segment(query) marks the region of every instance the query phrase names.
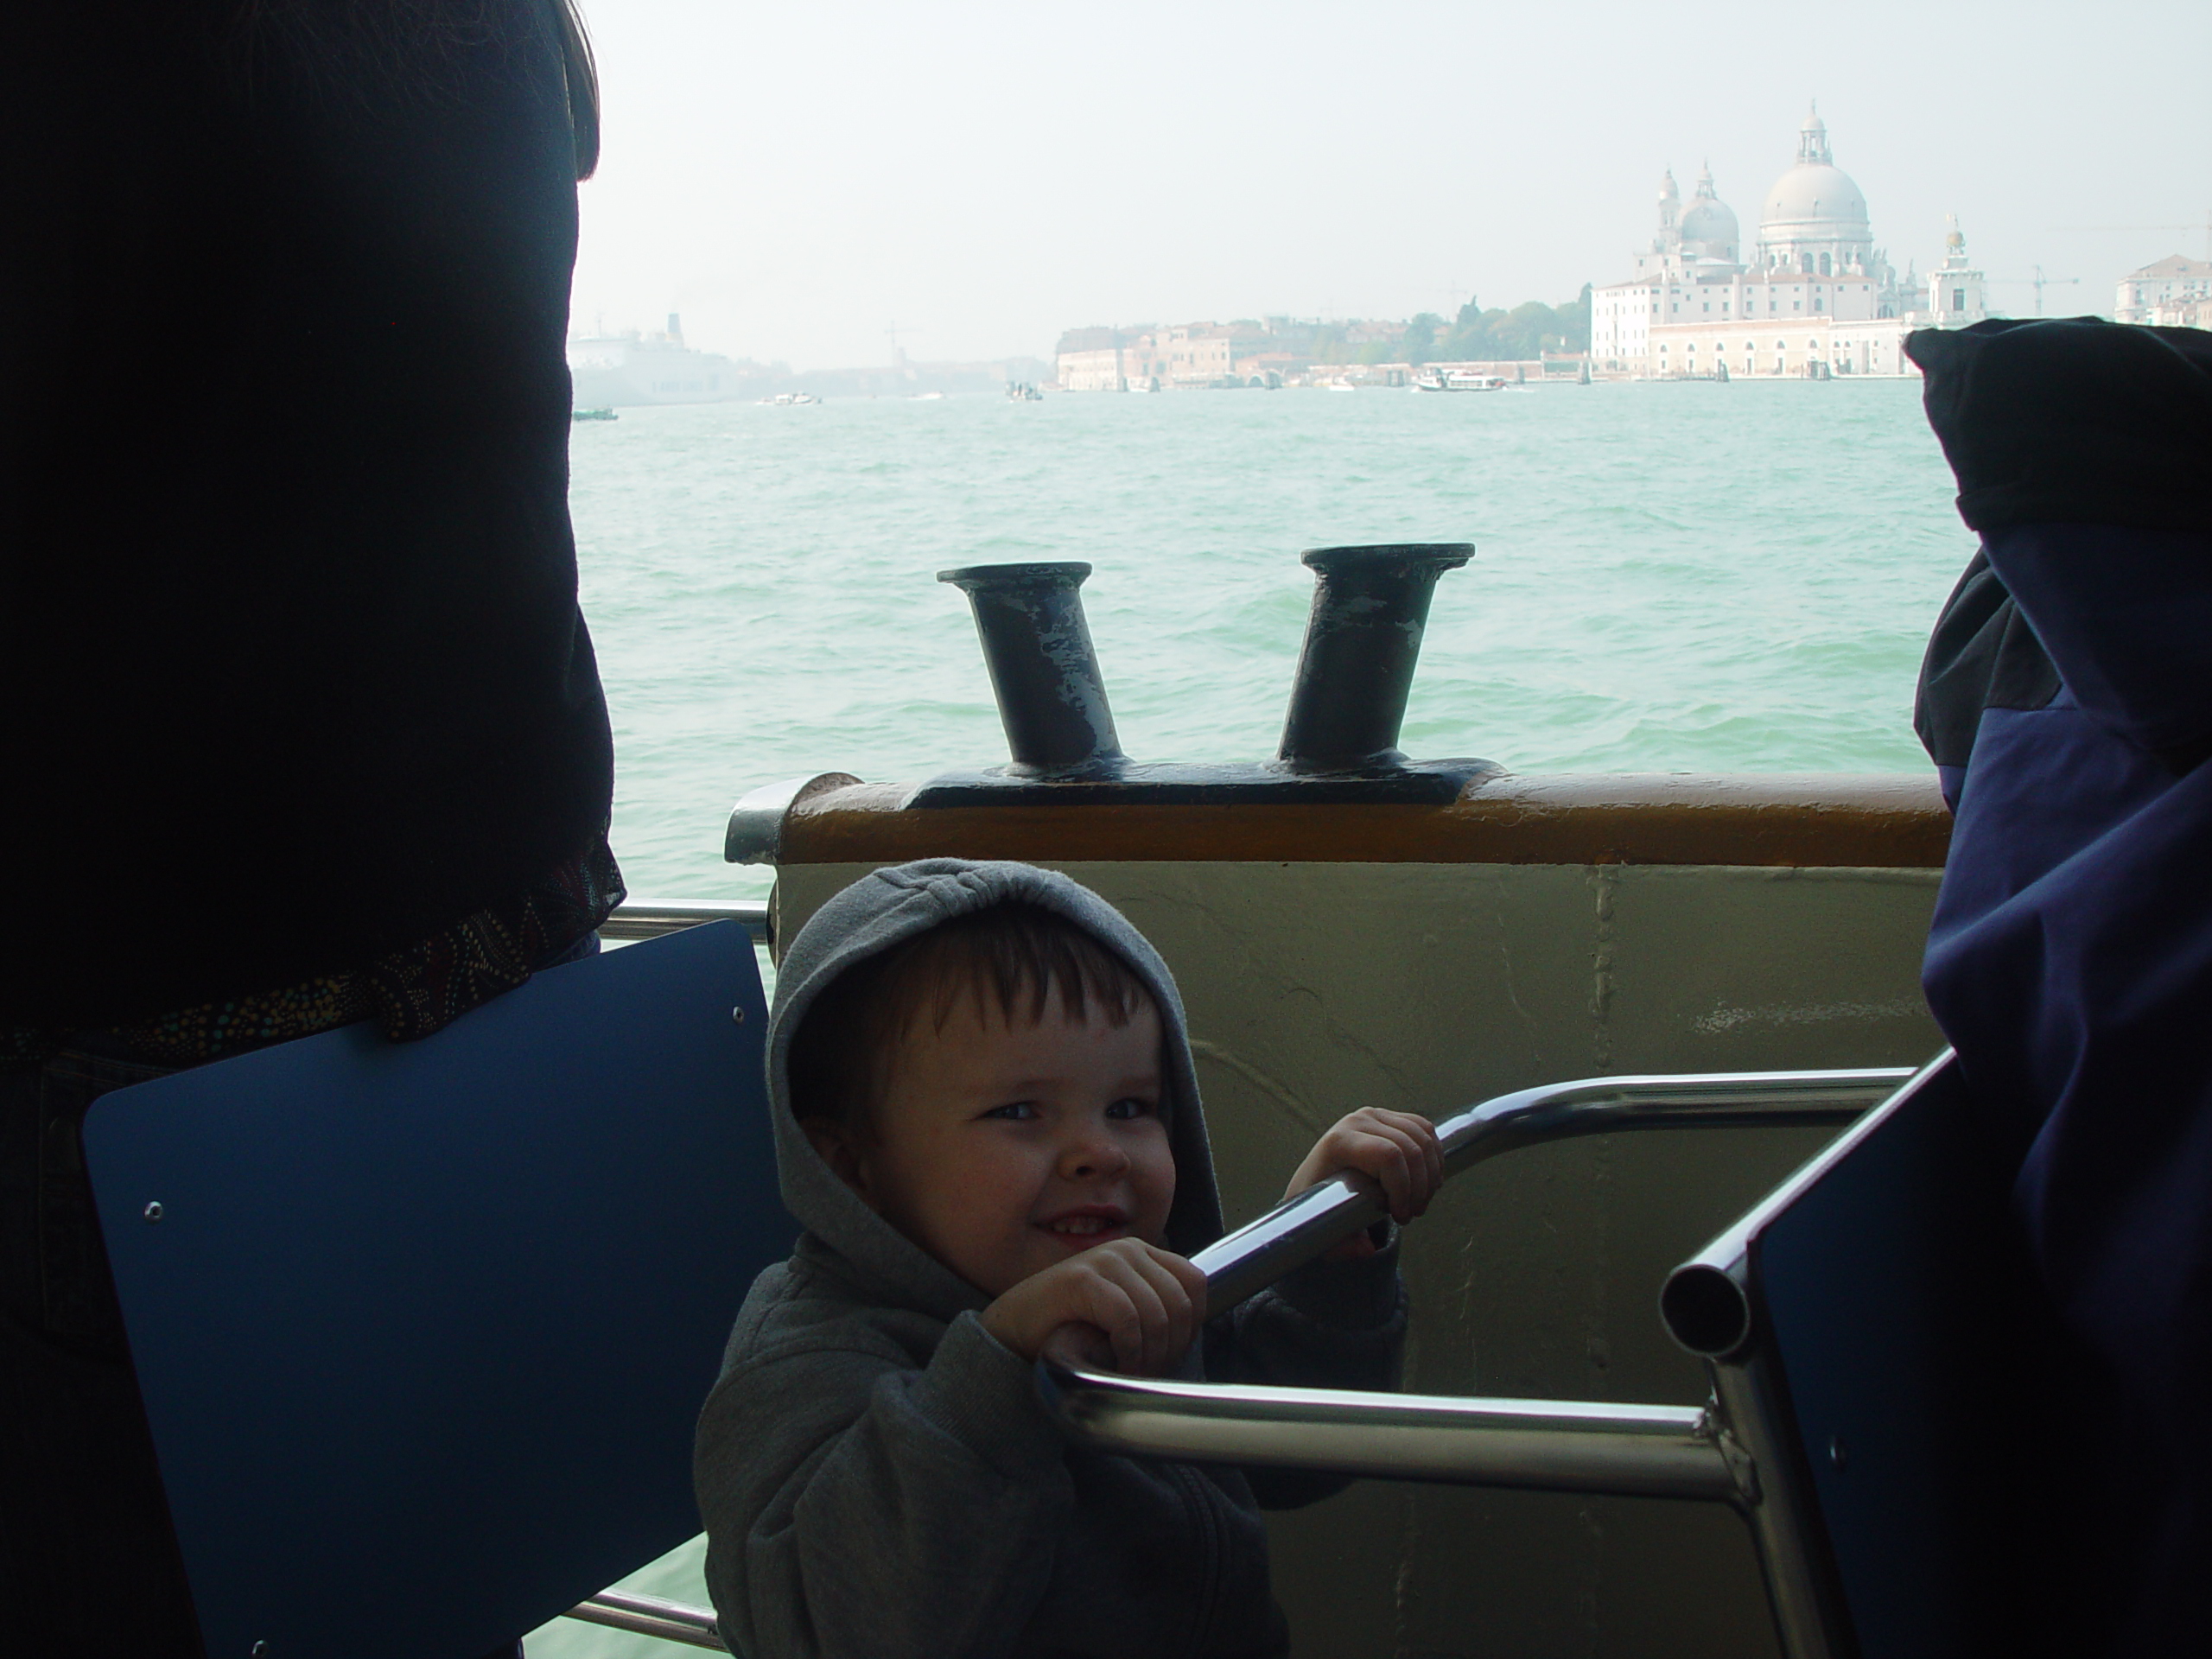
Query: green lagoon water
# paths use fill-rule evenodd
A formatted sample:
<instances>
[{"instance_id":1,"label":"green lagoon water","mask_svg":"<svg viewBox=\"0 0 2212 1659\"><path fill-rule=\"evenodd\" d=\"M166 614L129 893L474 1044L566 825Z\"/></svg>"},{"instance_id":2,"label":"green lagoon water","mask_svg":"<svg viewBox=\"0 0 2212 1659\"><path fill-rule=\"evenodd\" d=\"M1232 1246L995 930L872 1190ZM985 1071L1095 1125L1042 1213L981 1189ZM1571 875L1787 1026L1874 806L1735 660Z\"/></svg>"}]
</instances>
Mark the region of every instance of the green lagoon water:
<instances>
[{"instance_id":1,"label":"green lagoon water","mask_svg":"<svg viewBox=\"0 0 2212 1659\"><path fill-rule=\"evenodd\" d=\"M1876 771L1925 766L1908 723L1913 679L1929 622L1972 549L1912 381L1568 384L1446 397L1394 391L1058 396L1028 405L989 397L645 408L574 429L572 495L585 602L613 710L619 757L614 844L634 893L660 899L759 895L766 875L720 863L722 823L737 793L781 777L836 769L881 781L1001 762L1006 754L964 599L934 573L969 563L1075 557L1096 567L1084 592L1123 747L1137 760L1255 760L1274 753L1312 585L1299 550L1341 543L1471 541L1475 560L1440 584L1402 740L1414 755L1483 754L1516 770Z\"/></svg>"},{"instance_id":2,"label":"green lagoon water","mask_svg":"<svg viewBox=\"0 0 2212 1659\"><path fill-rule=\"evenodd\" d=\"M1260 393L836 401L810 408L721 405L635 410L573 429L573 498L583 592L614 720L619 767L613 843L635 895L703 899L765 895L766 874L721 863L722 824L734 798L762 782L832 769L885 781L1001 762L1005 751L963 597L933 580L939 568L983 562L1077 557L1096 566L1084 594L1124 749L1137 760L1253 760L1274 754L1312 585L1300 549L1351 543L1472 541L1476 557L1439 586L1402 741L1413 755L1484 755L1517 771L1860 771L1924 768L1909 721L1914 675L1930 622L1972 549L1912 381L1551 385L1484 395ZM666 1659L668 1645L562 1620L530 1637L530 1659ZM704 1602L695 1544L626 1581L644 1592Z\"/></svg>"}]
</instances>

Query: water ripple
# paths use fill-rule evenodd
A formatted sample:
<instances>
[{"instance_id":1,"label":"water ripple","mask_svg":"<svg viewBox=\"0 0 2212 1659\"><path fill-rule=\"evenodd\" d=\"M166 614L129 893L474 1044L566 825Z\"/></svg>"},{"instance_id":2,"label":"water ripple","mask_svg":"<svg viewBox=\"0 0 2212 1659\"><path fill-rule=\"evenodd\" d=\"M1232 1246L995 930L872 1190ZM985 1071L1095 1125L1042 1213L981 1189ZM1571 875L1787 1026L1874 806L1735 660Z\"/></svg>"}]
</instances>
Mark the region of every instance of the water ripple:
<instances>
[{"instance_id":1,"label":"water ripple","mask_svg":"<svg viewBox=\"0 0 2212 1659\"><path fill-rule=\"evenodd\" d=\"M1548 386L1508 398L1270 394L1057 397L1027 406L988 398L639 410L574 429L572 496L584 592L618 731L617 850L640 893L758 893L763 879L719 862L721 820L734 795L763 780L831 767L887 779L998 762L1004 751L964 602L933 575L956 563L1049 557L1093 562L1085 598L1125 749L1143 759L1256 759L1274 753L1312 583L1295 556L1305 546L1376 541L1473 540L1476 561L1440 584L1405 729L1413 753L1487 755L1519 770L1880 770L1925 765L1908 722L1914 674L1930 621L1971 548L1911 382Z\"/></svg>"}]
</instances>

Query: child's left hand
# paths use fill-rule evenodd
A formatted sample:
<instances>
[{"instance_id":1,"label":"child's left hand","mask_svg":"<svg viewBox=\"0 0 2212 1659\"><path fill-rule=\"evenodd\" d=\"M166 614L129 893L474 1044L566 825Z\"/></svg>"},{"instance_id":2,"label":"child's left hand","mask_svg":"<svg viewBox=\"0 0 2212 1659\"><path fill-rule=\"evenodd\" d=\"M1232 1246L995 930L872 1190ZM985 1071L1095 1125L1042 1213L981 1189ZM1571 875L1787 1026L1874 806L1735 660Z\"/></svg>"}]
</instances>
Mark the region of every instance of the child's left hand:
<instances>
[{"instance_id":1,"label":"child's left hand","mask_svg":"<svg viewBox=\"0 0 2212 1659\"><path fill-rule=\"evenodd\" d=\"M1323 1135L1294 1173L1284 1193L1287 1198L1336 1174L1351 1171L1367 1175L1381 1186L1393 1219L1402 1225L1425 1212L1444 1178L1442 1148L1432 1122L1415 1114L1364 1108L1344 1117ZM1363 1232L1338 1245L1325 1259L1339 1260L1373 1254L1374 1246Z\"/></svg>"}]
</instances>

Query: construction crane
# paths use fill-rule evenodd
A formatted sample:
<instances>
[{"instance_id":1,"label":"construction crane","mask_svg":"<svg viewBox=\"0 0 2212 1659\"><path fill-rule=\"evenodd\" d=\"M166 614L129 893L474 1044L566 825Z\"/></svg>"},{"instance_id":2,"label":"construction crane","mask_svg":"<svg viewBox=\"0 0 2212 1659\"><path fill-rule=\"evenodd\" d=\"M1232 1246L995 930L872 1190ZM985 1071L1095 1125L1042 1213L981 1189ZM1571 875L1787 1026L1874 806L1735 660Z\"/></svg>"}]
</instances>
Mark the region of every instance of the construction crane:
<instances>
[{"instance_id":1,"label":"construction crane","mask_svg":"<svg viewBox=\"0 0 2212 1659\"><path fill-rule=\"evenodd\" d=\"M2077 277L2055 278L2047 276L2039 263L2033 267L2035 274L2031 278L2016 279L1991 279L1989 286L2030 286L2035 290L2035 313L2037 317L2044 316L2044 289L2049 286L2077 284L2082 280Z\"/></svg>"},{"instance_id":2,"label":"construction crane","mask_svg":"<svg viewBox=\"0 0 2212 1659\"><path fill-rule=\"evenodd\" d=\"M910 336L924 331L910 327L903 328L893 320L885 332L891 341L893 369L910 378L913 378L908 365L906 355L899 340L902 333Z\"/></svg>"},{"instance_id":3,"label":"construction crane","mask_svg":"<svg viewBox=\"0 0 2212 1659\"><path fill-rule=\"evenodd\" d=\"M2093 226L2058 227L2063 230L2105 233L2138 233L2153 232L2202 232L2205 237L2206 259L2212 263L2212 209L2208 209L2202 223Z\"/></svg>"}]
</instances>

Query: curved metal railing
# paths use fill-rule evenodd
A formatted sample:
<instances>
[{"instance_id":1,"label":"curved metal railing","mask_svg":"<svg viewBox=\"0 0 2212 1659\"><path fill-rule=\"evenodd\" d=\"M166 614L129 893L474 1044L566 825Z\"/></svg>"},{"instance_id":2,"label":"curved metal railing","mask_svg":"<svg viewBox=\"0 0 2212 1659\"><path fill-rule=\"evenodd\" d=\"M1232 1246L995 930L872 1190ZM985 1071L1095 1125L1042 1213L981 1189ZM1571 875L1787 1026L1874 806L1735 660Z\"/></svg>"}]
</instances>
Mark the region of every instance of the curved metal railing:
<instances>
[{"instance_id":1,"label":"curved metal railing","mask_svg":"<svg viewBox=\"0 0 2212 1659\"><path fill-rule=\"evenodd\" d=\"M1562 1491L1745 1501L1751 1469L1705 1409L1698 1408L1412 1395L1244 1385L1192 1384L1077 1371L1046 1363L1040 1369L1039 1390L1049 1414L1091 1447L1122 1454L1197 1462L1319 1469L1346 1475Z\"/></svg>"},{"instance_id":2,"label":"curved metal railing","mask_svg":"<svg viewBox=\"0 0 2212 1659\"><path fill-rule=\"evenodd\" d=\"M1653 1128L1842 1125L1887 1096L1914 1075L1913 1068L1891 1068L1596 1077L1519 1090L1484 1101L1438 1123L1447 1176L1519 1147L1586 1135ZM1346 1175L1322 1182L1217 1242L1191 1259L1207 1275L1209 1316L1232 1306L1382 1217L1387 1211L1378 1190L1363 1178Z\"/></svg>"}]
</instances>

